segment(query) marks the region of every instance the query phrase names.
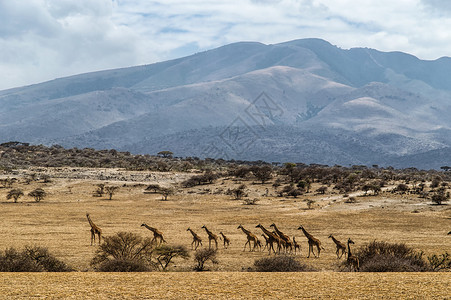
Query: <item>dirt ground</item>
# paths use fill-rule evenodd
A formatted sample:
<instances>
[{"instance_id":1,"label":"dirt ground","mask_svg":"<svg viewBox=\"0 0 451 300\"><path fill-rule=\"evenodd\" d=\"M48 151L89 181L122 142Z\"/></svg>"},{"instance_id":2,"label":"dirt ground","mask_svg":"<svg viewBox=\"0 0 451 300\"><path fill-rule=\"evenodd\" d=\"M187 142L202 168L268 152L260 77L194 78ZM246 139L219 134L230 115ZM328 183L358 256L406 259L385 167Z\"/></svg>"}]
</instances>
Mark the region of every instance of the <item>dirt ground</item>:
<instances>
[{"instance_id":1,"label":"dirt ground","mask_svg":"<svg viewBox=\"0 0 451 300\"><path fill-rule=\"evenodd\" d=\"M447 298L445 282L450 282L450 273L406 274L348 274L336 272L340 263L335 254L335 245L328 237L330 233L343 242L351 237L355 243L354 248L374 240L403 243L422 251L426 256L451 251L451 215L451 205L436 206L414 195L400 195L384 192L377 196L354 195L358 203L345 203L346 198L330 190L324 195L309 193L296 198L277 197L271 182L265 185L220 178L215 184L182 189L163 202L160 194L144 193L145 186L152 183L170 186L191 176L185 173L127 172L119 170L64 168L20 171L13 176L20 180L12 186L23 189L25 194L17 203L5 199L8 189L0 188L0 249L30 245L45 246L52 253L80 271L91 271L90 263L97 246L90 246L90 227L86 218L87 211L106 236L122 231L134 232L143 236L152 236L151 232L139 225L146 223L161 230L168 243L185 245L190 249L192 235L185 230L189 227L202 236L204 247L208 246L207 235L201 227L205 225L217 235L221 231L231 239L230 248L224 249L220 240L217 265L209 265L210 272L199 274L178 271L191 271L194 264L193 259L175 261L170 273L126 274L71 273L62 275L50 274L0 274L0 293L14 299L14 286L29 288L45 295L51 290L44 282L53 282L64 286L71 285L75 292L73 299L100 291L107 297L107 291L116 281L137 283L124 285L124 295L137 286L142 287L139 293L150 292L149 298L155 298L155 293L170 286L165 293L168 298L177 298L185 292L195 298L195 288L203 287L198 298L210 298L212 292L223 298L230 296L246 298L247 285L251 284L257 295L280 298L312 297L316 298L327 297L338 291L347 298L358 298L367 291L374 296L386 289L403 298L421 298L421 291L432 291L441 298ZM301 253L296 255L299 261L321 272L297 274L293 273L265 274L242 272L252 266L256 259L268 256L268 252L242 252L247 237L237 228L239 224L261 237L261 230L255 226L260 223L267 228L273 223L291 237L295 236L301 247ZM301 231L296 229L301 225L320 240L325 249L319 258L307 258L307 240ZM227 189L238 187L242 182L247 185L248 199L258 199L255 205L245 205L243 200L234 200L232 196L223 194ZM112 199L92 196L98 182L121 187ZM51 174L51 182L24 182L25 175L34 172ZM43 188L49 195L38 204L27 193L38 187ZM89 282L92 276L103 283L98 287ZM312 209L308 209L306 199L315 200ZM408 295L409 285L420 293ZM85 291L79 291L78 283L88 286ZM115 286L115 295L121 295L120 286ZM280 282L277 287L272 286L274 281ZM345 294L349 290L356 294Z\"/></svg>"}]
</instances>

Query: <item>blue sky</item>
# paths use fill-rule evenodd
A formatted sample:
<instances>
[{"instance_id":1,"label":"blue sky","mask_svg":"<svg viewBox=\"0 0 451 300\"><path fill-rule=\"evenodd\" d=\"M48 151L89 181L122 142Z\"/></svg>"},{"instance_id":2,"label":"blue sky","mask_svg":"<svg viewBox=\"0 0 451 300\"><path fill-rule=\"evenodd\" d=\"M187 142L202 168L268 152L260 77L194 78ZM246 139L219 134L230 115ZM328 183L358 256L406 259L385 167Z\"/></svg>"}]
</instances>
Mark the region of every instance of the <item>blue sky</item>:
<instances>
[{"instance_id":1,"label":"blue sky","mask_svg":"<svg viewBox=\"0 0 451 300\"><path fill-rule=\"evenodd\" d=\"M0 89L16 87L86 72L151 63L188 55L238 41L255 41L271 44L301 38L322 38L342 48L369 47L384 51L403 51L424 59L434 59L451 54L451 1L443 0L242 0L223 1L219 0L194 1L168 0L163 1L127 0L0 0L0 69L3 73Z\"/></svg>"}]
</instances>

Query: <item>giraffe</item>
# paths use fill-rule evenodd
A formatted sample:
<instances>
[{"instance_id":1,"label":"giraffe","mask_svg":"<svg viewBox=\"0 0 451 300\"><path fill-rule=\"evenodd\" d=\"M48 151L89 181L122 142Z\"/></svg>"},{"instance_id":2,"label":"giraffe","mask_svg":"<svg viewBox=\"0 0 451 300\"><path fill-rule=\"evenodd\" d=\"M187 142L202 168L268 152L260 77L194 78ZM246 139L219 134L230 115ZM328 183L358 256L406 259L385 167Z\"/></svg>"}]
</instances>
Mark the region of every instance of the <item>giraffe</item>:
<instances>
[{"instance_id":1,"label":"giraffe","mask_svg":"<svg viewBox=\"0 0 451 300\"><path fill-rule=\"evenodd\" d=\"M262 250L262 245L261 241L257 238L257 247L258 247L261 252Z\"/></svg>"},{"instance_id":2,"label":"giraffe","mask_svg":"<svg viewBox=\"0 0 451 300\"><path fill-rule=\"evenodd\" d=\"M274 223L269 226L272 227L273 227L277 236L278 236L283 240L283 244L285 248L285 249L287 252L289 248L291 253L293 249L293 245L291 241L289 236L280 231L275 224L276 223Z\"/></svg>"},{"instance_id":3,"label":"giraffe","mask_svg":"<svg viewBox=\"0 0 451 300\"><path fill-rule=\"evenodd\" d=\"M224 248L227 249L230 244L230 239L226 236L224 235L222 231L220 233L221 237L222 235L224 246Z\"/></svg>"},{"instance_id":4,"label":"giraffe","mask_svg":"<svg viewBox=\"0 0 451 300\"><path fill-rule=\"evenodd\" d=\"M337 250L336 251L337 258L340 259L344 253L346 258L346 245L339 241L331 234L330 233L329 238L331 238L336 245ZM341 252L341 255L338 254Z\"/></svg>"},{"instance_id":5,"label":"giraffe","mask_svg":"<svg viewBox=\"0 0 451 300\"><path fill-rule=\"evenodd\" d=\"M266 242L264 247L263 250L265 250L269 245L269 238L264 234L262 234L262 236L265 240L265 242Z\"/></svg>"},{"instance_id":6,"label":"giraffe","mask_svg":"<svg viewBox=\"0 0 451 300\"><path fill-rule=\"evenodd\" d=\"M301 251L300 245L296 242L295 237L294 235L293 238L293 244L295 253L296 255L297 251L298 249L300 253Z\"/></svg>"},{"instance_id":7,"label":"giraffe","mask_svg":"<svg viewBox=\"0 0 451 300\"><path fill-rule=\"evenodd\" d=\"M140 226L142 226L153 232L154 236L151 242L154 242L154 240L156 244L159 245L164 242L165 244L166 242L163 236L163 233L157 229L149 226L146 224L144 223Z\"/></svg>"},{"instance_id":8,"label":"giraffe","mask_svg":"<svg viewBox=\"0 0 451 300\"><path fill-rule=\"evenodd\" d=\"M200 244L202 247L202 241L201 237L192 230L189 228L186 230L188 231L192 234L193 238L193 240L191 244L192 250L194 245L194 250L198 250L197 249Z\"/></svg>"},{"instance_id":9,"label":"giraffe","mask_svg":"<svg viewBox=\"0 0 451 300\"><path fill-rule=\"evenodd\" d=\"M347 262L349 266L349 267L350 272L353 268L354 271L359 271L359 260L357 256L355 256L351 253L350 244L354 244L354 243L349 237L347 244L348 251L348 255Z\"/></svg>"},{"instance_id":10,"label":"giraffe","mask_svg":"<svg viewBox=\"0 0 451 300\"><path fill-rule=\"evenodd\" d=\"M101 237L102 231L99 227L94 224L90 217L89 213L86 213L87 218L89 223L91 227L90 232L91 230L91 245L95 244L95 238L96 234L98 235L99 245L101 242Z\"/></svg>"},{"instance_id":11,"label":"giraffe","mask_svg":"<svg viewBox=\"0 0 451 300\"><path fill-rule=\"evenodd\" d=\"M274 248L274 244L275 242L278 247L278 252L280 252L281 239L276 235L265 228L263 225L259 224L255 227L258 228L260 228L268 237L269 247L268 245L269 254L271 254L271 248L275 254L276 252Z\"/></svg>"},{"instance_id":12,"label":"giraffe","mask_svg":"<svg viewBox=\"0 0 451 300\"><path fill-rule=\"evenodd\" d=\"M310 256L311 251L315 257L319 258L321 249L325 250L324 249L321 245L321 243L319 239L315 238L305 230L303 226L301 225L298 229L298 230L302 230L305 236L307 237L309 246L309 252L307 258L311 257ZM317 248L318 256L316 256L313 250L313 246L316 246Z\"/></svg>"},{"instance_id":13,"label":"giraffe","mask_svg":"<svg viewBox=\"0 0 451 300\"><path fill-rule=\"evenodd\" d=\"M213 240L215 241L216 249L218 249L218 243L217 239L218 239L217 235L213 234L210 230L206 229L208 228L204 225L201 227L204 228L208 236L209 242L209 250L211 247L211 241Z\"/></svg>"},{"instance_id":14,"label":"giraffe","mask_svg":"<svg viewBox=\"0 0 451 300\"><path fill-rule=\"evenodd\" d=\"M247 243L249 246L250 251L255 251L255 249L258 245L260 243L260 247L261 249L261 244L260 242L257 237L253 233L246 229L240 224L237 228L237 229L241 229L246 235L247 237L247 241L244 246L243 251L245 251ZM252 250L251 249L251 240L254 244L254 246Z\"/></svg>"}]
</instances>

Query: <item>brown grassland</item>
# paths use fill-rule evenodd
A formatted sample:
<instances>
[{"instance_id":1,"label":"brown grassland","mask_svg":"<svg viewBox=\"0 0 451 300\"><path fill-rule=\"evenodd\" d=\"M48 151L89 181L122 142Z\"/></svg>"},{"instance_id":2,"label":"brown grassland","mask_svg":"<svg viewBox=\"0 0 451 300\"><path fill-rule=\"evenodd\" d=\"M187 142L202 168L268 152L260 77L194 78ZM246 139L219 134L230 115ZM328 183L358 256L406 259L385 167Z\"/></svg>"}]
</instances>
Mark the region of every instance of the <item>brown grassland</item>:
<instances>
[{"instance_id":1,"label":"brown grassland","mask_svg":"<svg viewBox=\"0 0 451 300\"><path fill-rule=\"evenodd\" d=\"M160 194L144 193L145 187L152 182L167 186L189 178L192 174L127 171L112 169L49 168L50 182L34 181L26 183L20 179L35 171L31 169L19 171L15 176L20 180L13 186L24 190L25 195L16 202L5 199L9 189L0 188L0 249L37 245L47 247L51 253L79 271L68 273L0 273L0 298L82 298L105 299L138 298L156 299L161 298L184 299L263 298L354 298L362 299L375 298L450 299L451 273L360 273L338 272L340 260L336 259L334 243L327 237L332 234L342 241L352 238L355 242L354 249L373 240L402 243L424 252L424 256L451 251L451 213L450 205L432 205L430 201L411 195L401 195L383 192L376 196L365 196L356 192L357 203L345 203L343 196L330 190L325 195L312 193L295 197L277 197L271 181L265 184L246 182L248 197L260 199L255 205L247 205L219 191L237 187L241 182L231 178L220 178L213 184L181 189L163 201ZM190 246L193 237L186 230L189 226L203 238L203 247L209 246L202 224L217 234L222 230L231 240L231 246L225 250L219 240L218 264L208 266L209 272L192 272L193 258L186 260L177 259L167 272L135 273L96 273L89 264L98 246L90 246L90 229L86 216L87 211L106 237L121 231L133 232L143 236L151 236L151 232L139 225L146 223L161 230L169 244L186 246L193 255ZM259 258L268 257L268 252L243 252L246 236L236 227L240 224L260 237L262 231L254 226L260 223L269 228L270 223L276 223L280 229L296 239L301 246L301 254L295 255L299 261L319 272L280 273L245 272ZM312 234L320 239L325 249L319 258L307 258L307 238L297 229L301 224ZM112 198L91 196L100 182L121 187ZM38 187L43 188L49 195L39 203L25 194ZM108 181L97 179L100 173L109 176ZM308 210L306 198L316 201Z\"/></svg>"}]
</instances>

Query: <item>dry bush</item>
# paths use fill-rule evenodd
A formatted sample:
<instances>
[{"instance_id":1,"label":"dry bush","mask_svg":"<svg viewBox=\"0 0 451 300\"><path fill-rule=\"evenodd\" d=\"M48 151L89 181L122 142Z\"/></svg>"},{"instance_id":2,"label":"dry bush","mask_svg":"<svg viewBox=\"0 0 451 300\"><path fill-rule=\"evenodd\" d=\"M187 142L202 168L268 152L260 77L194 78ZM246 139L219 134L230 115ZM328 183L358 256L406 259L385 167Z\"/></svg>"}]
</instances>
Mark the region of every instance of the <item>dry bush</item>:
<instances>
[{"instance_id":1,"label":"dry bush","mask_svg":"<svg viewBox=\"0 0 451 300\"><path fill-rule=\"evenodd\" d=\"M8 249L0 254L0 272L69 272L74 270L65 263L50 254L47 248L36 246L26 246L21 252L13 248Z\"/></svg>"},{"instance_id":2,"label":"dry bush","mask_svg":"<svg viewBox=\"0 0 451 300\"><path fill-rule=\"evenodd\" d=\"M156 259L159 265L163 271L167 269L167 267L171 264L173 259L179 257L184 259L188 259L189 255L188 251L185 246L181 245L172 246L170 245L164 244L154 249L153 254L156 255Z\"/></svg>"},{"instance_id":3,"label":"dry bush","mask_svg":"<svg viewBox=\"0 0 451 300\"><path fill-rule=\"evenodd\" d=\"M96 271L107 272L149 271L154 268L150 260L153 248L153 245L150 238L143 238L136 234L128 232L120 232L113 236L106 236L103 243L98 248L94 257L91 262L91 264Z\"/></svg>"},{"instance_id":4,"label":"dry bush","mask_svg":"<svg viewBox=\"0 0 451 300\"><path fill-rule=\"evenodd\" d=\"M451 255L447 252L444 253L439 255L435 254L431 256L428 257L428 260L431 267L434 271L449 270L451 269Z\"/></svg>"},{"instance_id":5,"label":"dry bush","mask_svg":"<svg viewBox=\"0 0 451 300\"><path fill-rule=\"evenodd\" d=\"M153 270L145 261L136 260L122 259L111 259L113 260L108 260L101 263L96 267L96 271L103 272L148 272Z\"/></svg>"},{"instance_id":6,"label":"dry bush","mask_svg":"<svg viewBox=\"0 0 451 300\"><path fill-rule=\"evenodd\" d=\"M204 271L205 269L205 263L209 261L210 261L214 264L217 264L218 262L216 258L217 252L215 249L209 249L205 248L196 251L194 259L197 264L194 268L195 271Z\"/></svg>"},{"instance_id":7,"label":"dry bush","mask_svg":"<svg viewBox=\"0 0 451 300\"><path fill-rule=\"evenodd\" d=\"M259 200L260 199L256 198L251 199L247 198L243 200L243 204L246 205L256 205Z\"/></svg>"},{"instance_id":8,"label":"dry bush","mask_svg":"<svg viewBox=\"0 0 451 300\"><path fill-rule=\"evenodd\" d=\"M276 255L276 256L258 259L254 261L255 272L296 272L313 271L307 266L302 264L298 261L293 256L287 255Z\"/></svg>"},{"instance_id":9,"label":"dry bush","mask_svg":"<svg viewBox=\"0 0 451 300\"><path fill-rule=\"evenodd\" d=\"M415 250L402 243L393 243L373 241L361 247L355 254L359 259L361 272L423 272L432 271L430 266L422 257L423 253L415 251ZM346 261L342 264L345 265Z\"/></svg>"}]
</instances>

